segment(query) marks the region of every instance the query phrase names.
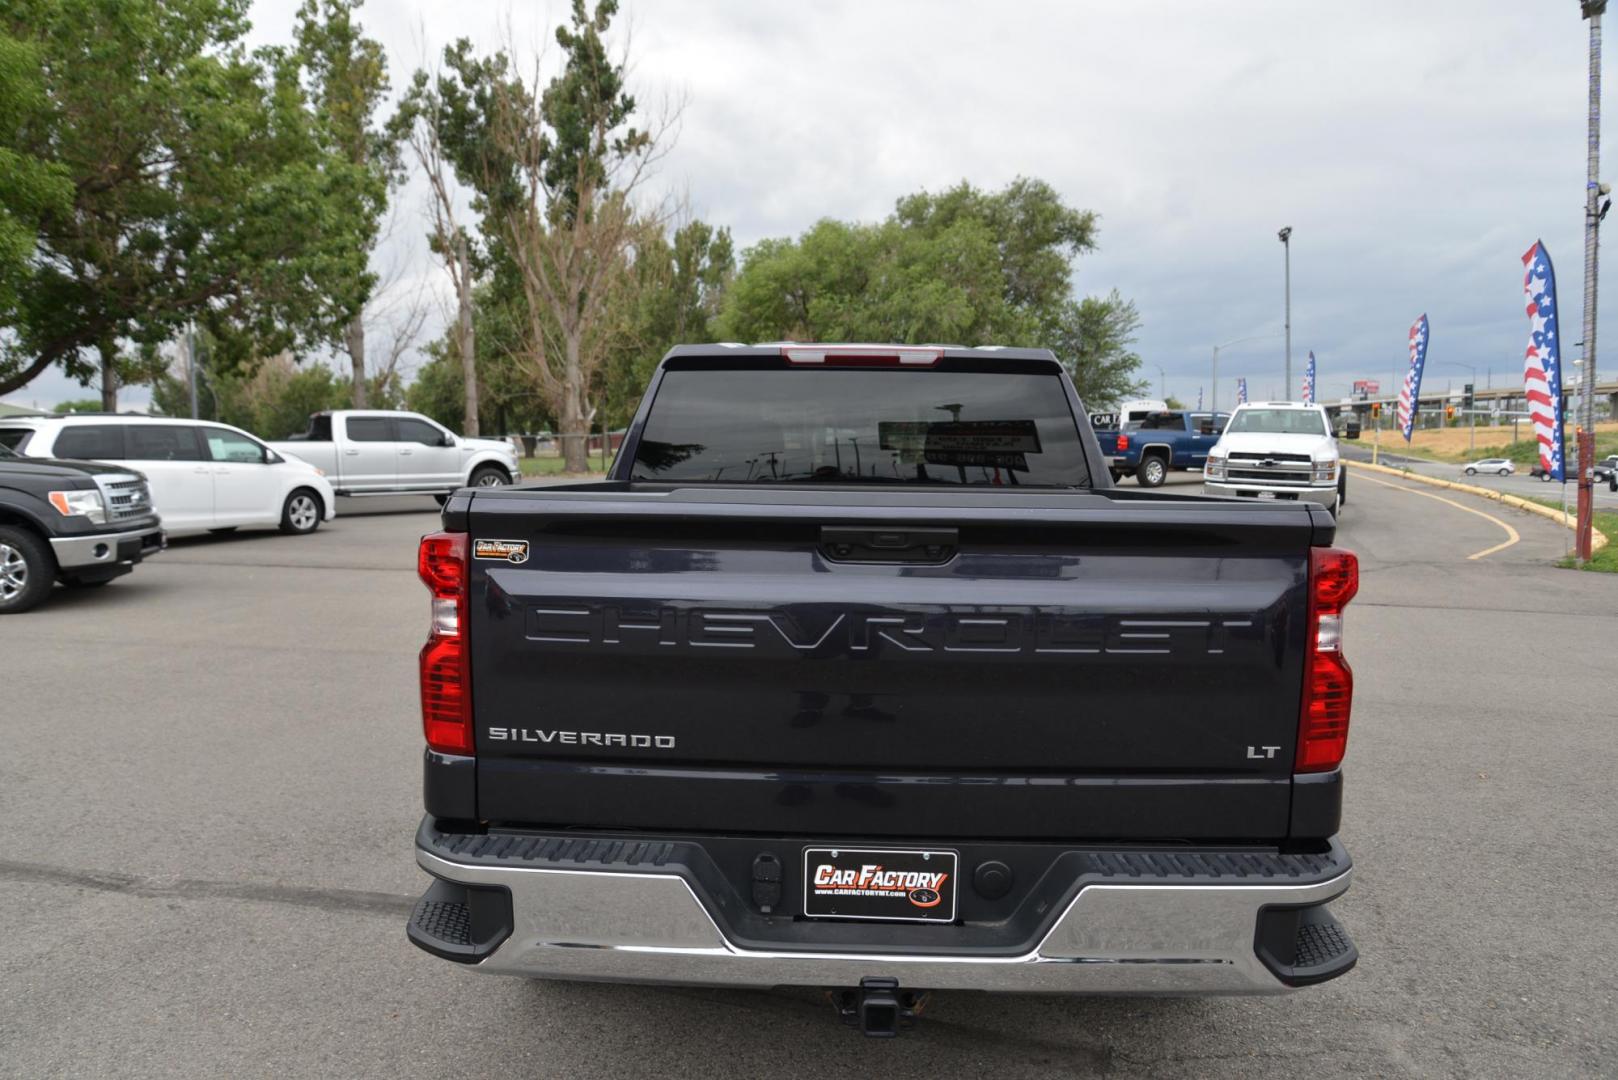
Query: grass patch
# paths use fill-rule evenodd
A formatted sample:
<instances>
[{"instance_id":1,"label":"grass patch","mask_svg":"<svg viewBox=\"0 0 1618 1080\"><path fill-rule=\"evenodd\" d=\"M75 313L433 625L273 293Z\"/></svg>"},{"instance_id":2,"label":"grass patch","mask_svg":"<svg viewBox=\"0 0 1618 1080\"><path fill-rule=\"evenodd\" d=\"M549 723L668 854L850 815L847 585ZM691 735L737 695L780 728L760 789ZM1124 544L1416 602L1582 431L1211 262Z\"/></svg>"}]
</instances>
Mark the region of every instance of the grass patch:
<instances>
[{"instance_id":1,"label":"grass patch","mask_svg":"<svg viewBox=\"0 0 1618 1080\"><path fill-rule=\"evenodd\" d=\"M591 456L588 461L591 472L587 474L565 474L563 458L558 453L519 458L523 478L578 479L598 479L603 475L604 471L600 457L596 455Z\"/></svg>"},{"instance_id":2,"label":"grass patch","mask_svg":"<svg viewBox=\"0 0 1618 1080\"><path fill-rule=\"evenodd\" d=\"M1467 449L1472 436L1466 426L1415 431L1408 447L1396 433L1384 431L1383 447L1387 452L1448 464L1460 464L1491 457L1503 457L1524 468L1538 461L1537 443L1533 439L1531 427L1525 420L1518 424L1518 440L1510 441L1511 426L1495 427L1479 426L1476 431L1476 450ZM1596 424L1596 461L1618 452L1618 422L1607 421ZM1568 456L1575 455L1574 431L1571 424L1566 432ZM1368 436L1362 435L1361 446L1368 442Z\"/></svg>"},{"instance_id":3,"label":"grass patch","mask_svg":"<svg viewBox=\"0 0 1618 1080\"><path fill-rule=\"evenodd\" d=\"M1593 526L1608 537L1610 543L1594 553L1592 560L1587 564L1580 564L1574 556L1567 556L1555 564L1561 568L1578 569L1609 573L1618 573L1618 512L1596 510L1593 515ZM1563 509L1561 501L1529 496L1528 500L1559 511Z\"/></svg>"}]
</instances>

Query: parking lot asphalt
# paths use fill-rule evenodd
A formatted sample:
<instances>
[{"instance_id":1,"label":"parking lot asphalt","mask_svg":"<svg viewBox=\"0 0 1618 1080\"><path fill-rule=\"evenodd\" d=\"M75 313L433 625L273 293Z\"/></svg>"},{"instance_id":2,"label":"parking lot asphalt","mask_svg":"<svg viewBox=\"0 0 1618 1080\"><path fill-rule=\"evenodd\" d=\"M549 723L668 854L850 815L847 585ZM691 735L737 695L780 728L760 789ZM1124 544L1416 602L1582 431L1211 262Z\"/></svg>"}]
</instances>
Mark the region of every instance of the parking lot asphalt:
<instances>
[{"instance_id":1,"label":"parking lot asphalt","mask_svg":"<svg viewBox=\"0 0 1618 1080\"><path fill-rule=\"evenodd\" d=\"M813 991L742 992L529 982L477 975L420 953L406 942L403 921L425 882L410 853L421 804L415 656L426 630L426 595L412 573L415 539L437 521L428 499L346 502L338 519L308 538L261 532L183 541L107 589L57 596L37 613L0 620L5 751L0 760L0 1074L11 1076L867 1076L1610 1076L1618 1066L1618 930L1611 839L1618 827L1612 780L1618 692L1618 578L1551 569L1566 536L1545 520L1446 492L1456 505L1355 476L1339 537L1362 556L1363 590L1347 616L1347 650L1357 681L1343 837L1356 862L1356 885L1334 908L1359 943L1361 964L1342 980L1283 997L1159 1000L939 994L915 1029L896 1041L861 1040Z\"/></svg>"}]
</instances>

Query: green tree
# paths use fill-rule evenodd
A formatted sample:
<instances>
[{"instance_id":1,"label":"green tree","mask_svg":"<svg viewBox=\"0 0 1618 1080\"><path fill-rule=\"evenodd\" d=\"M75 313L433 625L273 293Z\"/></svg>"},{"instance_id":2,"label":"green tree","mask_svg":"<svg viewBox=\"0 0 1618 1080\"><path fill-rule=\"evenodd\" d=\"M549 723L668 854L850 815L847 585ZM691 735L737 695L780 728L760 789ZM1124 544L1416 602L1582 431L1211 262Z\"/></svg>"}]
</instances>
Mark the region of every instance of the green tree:
<instances>
[{"instance_id":1,"label":"green tree","mask_svg":"<svg viewBox=\"0 0 1618 1080\"><path fill-rule=\"evenodd\" d=\"M596 411L591 396L628 316L625 298L635 287L633 260L637 245L663 225L661 210L637 205L637 193L656 154L660 134L630 124L637 102L626 90L624 64L610 59L604 38L618 3L602 0L589 12L583 0L573 0L569 24L557 29L563 70L543 86L526 82L506 53L478 59L464 40L445 51L444 69L431 84L442 105L438 134L458 176L478 193L474 207L482 216L485 247L497 277L504 275L520 290L521 337L512 354L559 423L567 472L586 471L585 439Z\"/></svg>"},{"instance_id":2,"label":"green tree","mask_svg":"<svg viewBox=\"0 0 1618 1080\"><path fill-rule=\"evenodd\" d=\"M1056 191L1041 181L1019 178L998 192L984 192L964 182L937 195L924 192L901 198L890 218L870 224L822 220L797 239L769 239L748 250L719 319L723 337L739 340L876 341L912 343L1000 344L1051 348L1069 369L1086 400L1100 405L1127 395L1137 384L1138 356L1129 349L1140 322L1135 307L1114 292L1105 297L1076 298L1072 284L1073 260L1095 248L1096 216L1065 205Z\"/></svg>"},{"instance_id":3,"label":"green tree","mask_svg":"<svg viewBox=\"0 0 1618 1080\"><path fill-rule=\"evenodd\" d=\"M1115 288L1103 297L1088 296L1078 300L1069 299L1059 306L1055 317L1046 324L1037 344L1051 348L1068 370L1084 403L1097 407L1115 405L1141 393L1148 385L1138 375L1142 358L1131 348L1141 323L1134 301L1125 300Z\"/></svg>"},{"instance_id":4,"label":"green tree","mask_svg":"<svg viewBox=\"0 0 1618 1080\"><path fill-rule=\"evenodd\" d=\"M67 414L93 412L100 412L102 405L100 398L86 398L59 402L55 406L53 411L58 414Z\"/></svg>"},{"instance_id":5,"label":"green tree","mask_svg":"<svg viewBox=\"0 0 1618 1080\"><path fill-rule=\"evenodd\" d=\"M31 272L39 223L48 215L64 215L72 204L73 188L65 169L32 149L33 131L49 121L49 105L40 50L34 43L13 37L0 19L0 327L16 327L25 282ZM5 375L6 354L0 351L0 378Z\"/></svg>"},{"instance_id":6,"label":"green tree","mask_svg":"<svg viewBox=\"0 0 1618 1080\"><path fill-rule=\"evenodd\" d=\"M306 0L296 17L296 57L303 67L321 135L322 148L354 168L357 183L343 190L344 201L337 211L346 219L351 237L362 245L367 256L376 245L390 185L402 177L397 130L378 123L375 115L389 88L385 55L379 42L367 37L354 17L363 0ZM368 408L365 313L357 309L342 327L336 342L350 357L355 408ZM369 269L352 285L362 291L361 303L369 299L377 280Z\"/></svg>"},{"instance_id":7,"label":"green tree","mask_svg":"<svg viewBox=\"0 0 1618 1080\"><path fill-rule=\"evenodd\" d=\"M591 389L602 430L613 430L628 424L660 357L673 345L718 341L718 320L726 292L736 273L734 250L729 231L695 219L677 228L670 237L660 230L649 231L636 250L633 274L613 306L621 327Z\"/></svg>"},{"instance_id":8,"label":"green tree","mask_svg":"<svg viewBox=\"0 0 1618 1080\"><path fill-rule=\"evenodd\" d=\"M37 179L65 179L72 196L64 202L25 178L20 200L12 173L0 168L7 221L30 224L30 254L20 279L7 278L6 290L17 297L0 326L0 394L17 389L55 363L87 385L99 375L105 408L115 408L117 385L161 370L156 348L192 320L212 334L220 361L249 367L255 358L328 339L357 312L367 290L364 233L344 212L372 182L367 173L326 150L292 56L282 49L250 56L242 45L248 0L12 0L0 15L0 54L35 56L38 93L4 101L0 114L26 113L7 148Z\"/></svg>"},{"instance_id":9,"label":"green tree","mask_svg":"<svg viewBox=\"0 0 1618 1080\"><path fill-rule=\"evenodd\" d=\"M478 431L501 435L535 433L552 428L555 420L525 374L511 361L511 353L519 347L527 320L518 293L492 281L477 286L471 309L475 313L476 383L478 390ZM405 396L408 407L430 416L452 429L464 426L466 381L461 360L460 327L454 323L445 328L444 336L426 348L431 359L417 373Z\"/></svg>"},{"instance_id":10,"label":"green tree","mask_svg":"<svg viewBox=\"0 0 1618 1080\"><path fill-rule=\"evenodd\" d=\"M461 403L460 428L465 435L476 436L482 432L479 367L476 339L475 292L489 264L470 229L462 223L456 180L479 191L476 202L488 213L488 201L476 186L491 174L481 168L482 154L470 141L481 129L485 114L470 115L459 95L460 83L419 70L389 125L397 144L407 144L429 187L428 246L449 275L456 297L456 314L448 343L459 366L461 385L455 396ZM447 400L442 380L447 371L435 360L432 375L434 402ZM464 41L446 51L446 63L453 65L457 52L469 62L469 45Z\"/></svg>"}]
</instances>

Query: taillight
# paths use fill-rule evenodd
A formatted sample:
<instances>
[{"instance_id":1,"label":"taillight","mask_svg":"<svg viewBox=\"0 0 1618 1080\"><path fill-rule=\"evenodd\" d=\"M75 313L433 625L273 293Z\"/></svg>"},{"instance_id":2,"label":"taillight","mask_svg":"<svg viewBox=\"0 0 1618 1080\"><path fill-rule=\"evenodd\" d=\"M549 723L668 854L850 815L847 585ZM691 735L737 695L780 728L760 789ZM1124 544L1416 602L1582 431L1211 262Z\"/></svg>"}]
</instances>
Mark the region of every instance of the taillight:
<instances>
[{"instance_id":1,"label":"taillight","mask_svg":"<svg viewBox=\"0 0 1618 1080\"><path fill-rule=\"evenodd\" d=\"M474 751L471 717L469 664L465 639L468 589L466 533L437 533L422 536L418 552L418 575L431 593L432 611L429 639L419 656L421 698L424 733L429 747L444 754L470 755Z\"/></svg>"},{"instance_id":2,"label":"taillight","mask_svg":"<svg viewBox=\"0 0 1618 1080\"><path fill-rule=\"evenodd\" d=\"M1346 751L1353 690L1353 674L1342 654L1342 612L1358 589L1358 562L1354 553L1334 548L1313 548L1310 556L1307 649L1305 659L1303 700L1300 715L1295 770L1301 773L1330 771L1340 766Z\"/></svg>"},{"instance_id":3,"label":"taillight","mask_svg":"<svg viewBox=\"0 0 1618 1080\"><path fill-rule=\"evenodd\" d=\"M1114 449L1118 452L1126 452L1129 448L1129 439L1126 434L1120 433L1117 437Z\"/></svg>"}]
</instances>

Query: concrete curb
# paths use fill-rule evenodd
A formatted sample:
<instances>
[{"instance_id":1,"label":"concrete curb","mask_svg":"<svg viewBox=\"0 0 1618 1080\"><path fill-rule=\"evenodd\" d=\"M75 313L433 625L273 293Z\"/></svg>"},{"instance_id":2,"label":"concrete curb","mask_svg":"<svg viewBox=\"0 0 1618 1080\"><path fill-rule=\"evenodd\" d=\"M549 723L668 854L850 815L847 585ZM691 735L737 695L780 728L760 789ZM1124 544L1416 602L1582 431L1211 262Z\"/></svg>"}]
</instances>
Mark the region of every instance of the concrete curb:
<instances>
[{"instance_id":1,"label":"concrete curb","mask_svg":"<svg viewBox=\"0 0 1618 1080\"><path fill-rule=\"evenodd\" d=\"M1432 477L1419 473L1366 462L1344 459L1344 464L1355 468L1404 478L1432 486L1444 488L1478 496L1546 518L1569 529L1576 529L1577 523L1575 516L1517 496L1474 485ZM1592 552L1600 550L1608 544L1608 538L1601 530L1592 528Z\"/></svg>"}]
</instances>

